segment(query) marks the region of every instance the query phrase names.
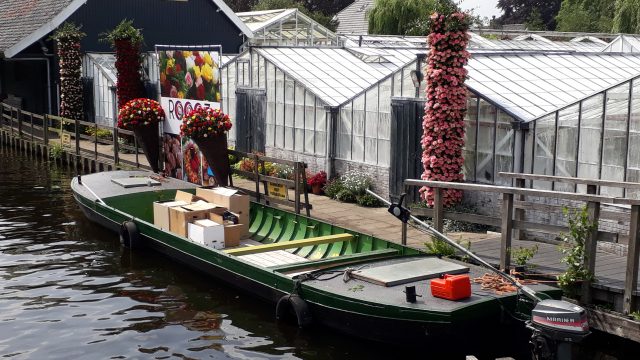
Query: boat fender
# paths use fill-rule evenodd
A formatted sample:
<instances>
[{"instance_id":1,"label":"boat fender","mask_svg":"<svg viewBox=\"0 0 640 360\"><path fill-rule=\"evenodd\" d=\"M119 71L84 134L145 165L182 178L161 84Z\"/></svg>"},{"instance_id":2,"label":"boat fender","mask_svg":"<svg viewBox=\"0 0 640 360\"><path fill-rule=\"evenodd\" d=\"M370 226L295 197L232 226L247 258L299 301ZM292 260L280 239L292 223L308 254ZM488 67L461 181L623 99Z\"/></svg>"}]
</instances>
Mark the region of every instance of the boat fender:
<instances>
[{"instance_id":1,"label":"boat fender","mask_svg":"<svg viewBox=\"0 0 640 360\"><path fill-rule=\"evenodd\" d=\"M140 247L141 241L140 234L137 228L137 225L133 221L129 220L122 223L120 227L120 233L119 231L120 238L120 242L123 247L134 249Z\"/></svg>"},{"instance_id":2,"label":"boat fender","mask_svg":"<svg viewBox=\"0 0 640 360\"><path fill-rule=\"evenodd\" d=\"M307 328L312 324L313 320L308 305L299 295L293 294L282 296L277 303L276 310L276 320L283 320L290 310L294 313L296 317L299 328Z\"/></svg>"}]
</instances>

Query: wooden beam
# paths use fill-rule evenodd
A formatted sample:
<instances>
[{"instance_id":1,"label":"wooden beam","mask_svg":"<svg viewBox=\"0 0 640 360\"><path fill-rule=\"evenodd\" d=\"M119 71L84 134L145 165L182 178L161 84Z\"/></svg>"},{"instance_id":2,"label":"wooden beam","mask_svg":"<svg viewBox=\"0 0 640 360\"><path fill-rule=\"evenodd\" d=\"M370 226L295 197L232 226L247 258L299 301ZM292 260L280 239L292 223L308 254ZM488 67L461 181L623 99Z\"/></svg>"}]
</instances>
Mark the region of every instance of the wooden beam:
<instances>
[{"instance_id":1,"label":"wooden beam","mask_svg":"<svg viewBox=\"0 0 640 360\"><path fill-rule=\"evenodd\" d=\"M592 179L558 176L545 175L531 174L527 174L507 172L500 172L499 176L506 178L543 181L568 183L573 184L580 184L602 186L615 187L631 189L640 189L640 183L634 182L628 182L605 180Z\"/></svg>"},{"instance_id":2,"label":"wooden beam","mask_svg":"<svg viewBox=\"0 0 640 360\"><path fill-rule=\"evenodd\" d=\"M624 314L628 315L635 310L634 295L633 295L637 288L640 247L639 229L640 223L640 205L633 205L631 209L631 215L629 233L629 238L626 270L624 294L623 309Z\"/></svg>"},{"instance_id":3,"label":"wooden beam","mask_svg":"<svg viewBox=\"0 0 640 360\"><path fill-rule=\"evenodd\" d=\"M444 221L443 205L442 188L434 188L434 213L433 220L434 226L437 231L441 233L443 232L443 219Z\"/></svg>"},{"instance_id":4,"label":"wooden beam","mask_svg":"<svg viewBox=\"0 0 640 360\"><path fill-rule=\"evenodd\" d=\"M595 276L596 255L597 251L598 226L595 226L591 233L587 237L585 240L584 249L585 252L584 257L584 265L587 272L593 276ZM587 210L589 222L592 223L598 224L600 216L600 203L591 201L587 203ZM584 304L591 304L591 281L583 281L582 286L581 302ZM595 185L588 185L587 190L590 191L595 191Z\"/></svg>"},{"instance_id":5,"label":"wooden beam","mask_svg":"<svg viewBox=\"0 0 640 360\"><path fill-rule=\"evenodd\" d=\"M303 247L338 242L353 240L353 234L343 233L345 234L337 234L312 238L298 240L284 241L268 244L236 248L232 249L224 250L227 254L232 255L239 256L265 252Z\"/></svg>"},{"instance_id":6,"label":"wooden beam","mask_svg":"<svg viewBox=\"0 0 640 360\"><path fill-rule=\"evenodd\" d=\"M390 248L386 249L376 250L366 252L321 259L312 261L270 267L272 270L284 273L298 272L323 269L339 265L343 265L375 259L397 255L399 252L397 249Z\"/></svg>"},{"instance_id":7,"label":"wooden beam","mask_svg":"<svg viewBox=\"0 0 640 360\"><path fill-rule=\"evenodd\" d=\"M501 237L500 260L500 268L508 272L510 265L511 247L513 224L513 205L514 195L506 192L503 196L501 216L502 220L501 225Z\"/></svg>"},{"instance_id":8,"label":"wooden beam","mask_svg":"<svg viewBox=\"0 0 640 360\"><path fill-rule=\"evenodd\" d=\"M517 221L524 221L525 215L525 210L521 208L516 208L514 218ZM521 229L517 229L514 231L515 239L520 240L524 240L524 231ZM514 185L518 188L525 188L525 179L521 178L517 178ZM518 195L516 200L523 202L525 199L525 195Z\"/></svg>"}]
</instances>

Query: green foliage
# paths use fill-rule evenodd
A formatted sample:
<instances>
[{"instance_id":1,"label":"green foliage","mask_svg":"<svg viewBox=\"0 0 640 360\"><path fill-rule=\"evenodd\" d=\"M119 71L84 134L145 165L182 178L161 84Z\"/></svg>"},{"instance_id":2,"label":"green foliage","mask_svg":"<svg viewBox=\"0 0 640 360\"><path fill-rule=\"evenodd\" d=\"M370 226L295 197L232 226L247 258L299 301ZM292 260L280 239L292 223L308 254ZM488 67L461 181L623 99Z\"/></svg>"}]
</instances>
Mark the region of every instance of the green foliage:
<instances>
[{"instance_id":1,"label":"green foliage","mask_svg":"<svg viewBox=\"0 0 640 360\"><path fill-rule=\"evenodd\" d=\"M445 241L437 238L432 238L430 242L424 243L428 253L441 257L455 257L457 249L452 245ZM465 244L465 248L470 250L471 244L468 240ZM462 260L468 260L465 255ZM461 241L456 241L460 246Z\"/></svg>"},{"instance_id":2,"label":"green foliage","mask_svg":"<svg viewBox=\"0 0 640 360\"><path fill-rule=\"evenodd\" d=\"M91 137L95 137L97 132L97 137L100 139L111 139L113 135L112 134L110 130L92 127L89 127L85 129L85 133Z\"/></svg>"},{"instance_id":3,"label":"green foliage","mask_svg":"<svg viewBox=\"0 0 640 360\"><path fill-rule=\"evenodd\" d=\"M352 192L344 188L338 192L335 197L338 201L350 203L356 202L357 198L356 197Z\"/></svg>"},{"instance_id":4,"label":"green foliage","mask_svg":"<svg viewBox=\"0 0 640 360\"><path fill-rule=\"evenodd\" d=\"M613 20L615 13L615 2L608 0L563 0L560 10L556 18L557 24L556 30L561 31L596 32L611 32L613 25Z\"/></svg>"},{"instance_id":5,"label":"green foliage","mask_svg":"<svg viewBox=\"0 0 640 360\"><path fill-rule=\"evenodd\" d=\"M54 143L50 146L49 151L49 157L52 159L59 159L61 158L64 151L62 144L58 143Z\"/></svg>"},{"instance_id":6,"label":"green foliage","mask_svg":"<svg viewBox=\"0 0 640 360\"><path fill-rule=\"evenodd\" d=\"M294 168L290 166L283 164L272 164L271 167L271 171L266 173L271 175L272 176L277 177L283 179L288 179L293 180L294 178ZM268 163L265 163L265 167L266 165Z\"/></svg>"},{"instance_id":7,"label":"green foliage","mask_svg":"<svg viewBox=\"0 0 640 360\"><path fill-rule=\"evenodd\" d=\"M574 295L575 286L581 282L587 280L589 281L594 280L593 276L588 272L585 266L585 242L587 238L593 231L597 229L598 224L589 220L587 209L584 207L571 213L567 208L563 208L563 212L568 220L569 234L561 234L563 244L561 251L564 257L560 260L568 266L567 270L562 274L558 276L558 285L569 295Z\"/></svg>"},{"instance_id":8,"label":"green foliage","mask_svg":"<svg viewBox=\"0 0 640 360\"><path fill-rule=\"evenodd\" d=\"M260 0L252 7L252 11L272 10L279 9L286 9L295 8L304 14L308 16L323 26L335 32L337 25L332 19L332 15L325 14L320 11L312 11L308 9L302 1L296 0Z\"/></svg>"},{"instance_id":9,"label":"green foliage","mask_svg":"<svg viewBox=\"0 0 640 360\"><path fill-rule=\"evenodd\" d=\"M330 198L335 199L337 198L338 193L345 189L342 185L342 183L339 178L334 178L336 179L331 180L324 186L323 190L326 196Z\"/></svg>"},{"instance_id":10,"label":"green foliage","mask_svg":"<svg viewBox=\"0 0 640 360\"><path fill-rule=\"evenodd\" d=\"M640 311L636 311L634 312L633 312L629 314L632 319L636 321L640 321Z\"/></svg>"},{"instance_id":11,"label":"green foliage","mask_svg":"<svg viewBox=\"0 0 640 360\"><path fill-rule=\"evenodd\" d=\"M141 30L133 27L133 21L131 20L123 19L115 28L108 32L100 33L101 41L108 42L114 47L116 41L123 40L130 40L134 44L142 44L144 40Z\"/></svg>"},{"instance_id":12,"label":"green foliage","mask_svg":"<svg viewBox=\"0 0 640 360\"><path fill-rule=\"evenodd\" d=\"M613 32L618 33L640 33L640 0L619 0L615 2L615 16L613 22Z\"/></svg>"},{"instance_id":13,"label":"green foliage","mask_svg":"<svg viewBox=\"0 0 640 360\"><path fill-rule=\"evenodd\" d=\"M376 0L368 15L369 25L368 30L370 34L395 35L426 35L428 32L428 23L430 15L435 12L447 14L460 10L452 0Z\"/></svg>"},{"instance_id":14,"label":"green foliage","mask_svg":"<svg viewBox=\"0 0 640 360\"><path fill-rule=\"evenodd\" d=\"M367 194L357 196L357 197L356 201L358 205L365 207L380 207L381 205L380 201L377 198L372 195L368 193L365 193Z\"/></svg>"},{"instance_id":15,"label":"green foliage","mask_svg":"<svg viewBox=\"0 0 640 360\"><path fill-rule=\"evenodd\" d=\"M541 31L545 30L546 26L545 22L543 21L542 16L539 10L538 9L534 9L527 19L526 24L525 22L527 30L536 31Z\"/></svg>"},{"instance_id":16,"label":"green foliage","mask_svg":"<svg viewBox=\"0 0 640 360\"><path fill-rule=\"evenodd\" d=\"M537 26L542 23L543 30L554 30L556 27L555 19L560 9L562 0L539 0L535 1L527 0L498 0L497 7L503 10L503 15L496 21L500 24L528 24L534 20ZM540 23L537 23L535 12L537 11L539 14Z\"/></svg>"},{"instance_id":17,"label":"green foliage","mask_svg":"<svg viewBox=\"0 0 640 360\"><path fill-rule=\"evenodd\" d=\"M50 36L50 39L60 41L65 41L63 40L72 41L78 41L87 35L80 30L82 26L78 26L72 22L65 22L55 31L53 35Z\"/></svg>"},{"instance_id":18,"label":"green foliage","mask_svg":"<svg viewBox=\"0 0 640 360\"><path fill-rule=\"evenodd\" d=\"M528 261L537 253L539 249L538 245L535 245L531 247L519 247L511 250L511 257L516 265L522 266L527 265Z\"/></svg>"}]
</instances>

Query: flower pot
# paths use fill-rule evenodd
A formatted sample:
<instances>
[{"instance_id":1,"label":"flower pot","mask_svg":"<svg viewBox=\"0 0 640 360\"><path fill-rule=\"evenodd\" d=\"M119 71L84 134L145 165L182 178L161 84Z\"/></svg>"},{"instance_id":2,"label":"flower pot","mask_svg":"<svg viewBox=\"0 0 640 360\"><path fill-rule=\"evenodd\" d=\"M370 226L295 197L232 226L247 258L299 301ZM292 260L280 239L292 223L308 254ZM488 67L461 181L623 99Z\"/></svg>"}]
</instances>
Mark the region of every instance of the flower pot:
<instances>
[{"instance_id":1,"label":"flower pot","mask_svg":"<svg viewBox=\"0 0 640 360\"><path fill-rule=\"evenodd\" d=\"M199 148L213 172L216 181L219 186L227 186L230 170L230 164L229 166L227 139L226 134L218 134L210 135L206 138L193 139Z\"/></svg>"},{"instance_id":2,"label":"flower pot","mask_svg":"<svg viewBox=\"0 0 640 360\"><path fill-rule=\"evenodd\" d=\"M321 195L322 193L322 184L313 184L311 187L312 193L316 195Z\"/></svg>"},{"instance_id":3,"label":"flower pot","mask_svg":"<svg viewBox=\"0 0 640 360\"><path fill-rule=\"evenodd\" d=\"M159 130L159 126L157 122L146 126L138 126L133 129L136 140L141 146L150 166L156 174L159 170L160 139Z\"/></svg>"}]
</instances>

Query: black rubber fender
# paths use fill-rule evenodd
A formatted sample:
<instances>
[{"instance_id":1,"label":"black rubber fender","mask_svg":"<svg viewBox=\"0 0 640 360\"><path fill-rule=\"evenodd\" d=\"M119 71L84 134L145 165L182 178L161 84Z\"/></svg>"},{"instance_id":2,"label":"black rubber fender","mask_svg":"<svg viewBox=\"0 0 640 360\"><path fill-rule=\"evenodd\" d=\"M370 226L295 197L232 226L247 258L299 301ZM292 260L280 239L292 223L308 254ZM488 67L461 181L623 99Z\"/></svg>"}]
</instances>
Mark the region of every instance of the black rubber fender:
<instances>
[{"instance_id":1,"label":"black rubber fender","mask_svg":"<svg viewBox=\"0 0 640 360\"><path fill-rule=\"evenodd\" d=\"M120 227L120 233L119 231L121 245L127 248L135 249L140 247L141 243L141 239L139 231L136 224L132 221L129 220L122 223Z\"/></svg>"},{"instance_id":2,"label":"black rubber fender","mask_svg":"<svg viewBox=\"0 0 640 360\"><path fill-rule=\"evenodd\" d=\"M276 306L276 319L281 321L285 319L289 311L292 311L296 317L298 326L301 328L307 328L311 326L313 322L313 319L308 304L299 295L293 294L288 294L279 299Z\"/></svg>"}]
</instances>

